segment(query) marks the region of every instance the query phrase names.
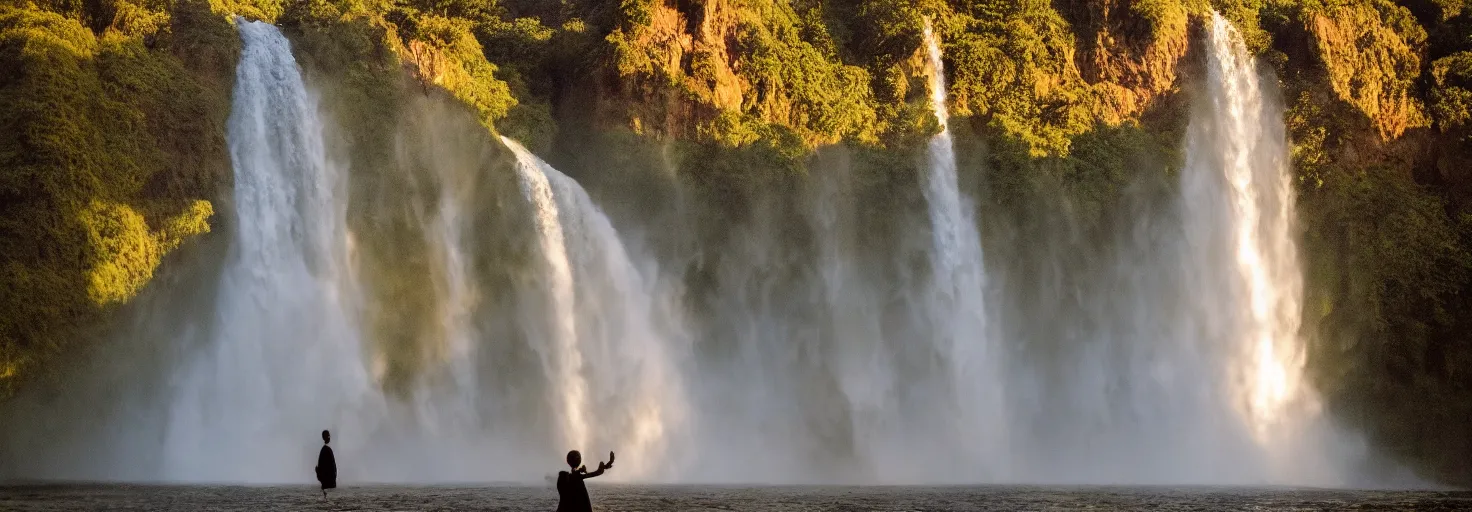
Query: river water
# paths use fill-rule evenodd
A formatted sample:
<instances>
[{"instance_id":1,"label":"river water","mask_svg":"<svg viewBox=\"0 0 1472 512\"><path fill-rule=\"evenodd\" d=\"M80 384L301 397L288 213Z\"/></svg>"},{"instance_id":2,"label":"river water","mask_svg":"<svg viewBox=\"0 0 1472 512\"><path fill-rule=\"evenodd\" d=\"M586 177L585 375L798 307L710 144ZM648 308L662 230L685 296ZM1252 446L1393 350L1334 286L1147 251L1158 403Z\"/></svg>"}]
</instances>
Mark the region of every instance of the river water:
<instances>
[{"instance_id":1,"label":"river water","mask_svg":"<svg viewBox=\"0 0 1472 512\"><path fill-rule=\"evenodd\" d=\"M1472 491L1388 491L1207 487L1048 487L1014 486L959 487L767 487L590 485L595 510L620 511L697 511L714 510L773 511L1132 510L1202 511L1219 510L1398 510L1443 511L1472 509ZM406 511L457 510L543 511L556 509L556 492L548 487L502 486L352 486L331 491L326 501L314 486L194 486L50 484L0 487L0 511L114 510L249 511L274 510L383 510Z\"/></svg>"}]
</instances>

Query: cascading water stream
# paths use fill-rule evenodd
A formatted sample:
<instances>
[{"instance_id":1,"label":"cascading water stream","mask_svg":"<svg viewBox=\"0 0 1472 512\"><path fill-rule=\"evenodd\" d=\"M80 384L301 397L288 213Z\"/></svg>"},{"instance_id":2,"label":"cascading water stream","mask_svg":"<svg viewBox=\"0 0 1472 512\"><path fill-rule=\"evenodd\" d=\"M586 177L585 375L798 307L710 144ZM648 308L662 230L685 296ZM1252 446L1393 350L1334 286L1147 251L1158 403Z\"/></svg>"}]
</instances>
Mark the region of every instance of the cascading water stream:
<instances>
[{"instance_id":1,"label":"cascading water stream","mask_svg":"<svg viewBox=\"0 0 1472 512\"><path fill-rule=\"evenodd\" d=\"M578 342L576 325L573 276L557 202L543 163L514 141L503 137L502 141L516 153L518 159L517 170L520 175L523 194L533 206L540 247L545 263L552 319L550 336L553 343L550 354L542 353L554 382L562 425L564 441L571 446L587 446L589 441L588 412L588 384L585 376L582 349Z\"/></svg>"},{"instance_id":2,"label":"cascading water stream","mask_svg":"<svg viewBox=\"0 0 1472 512\"><path fill-rule=\"evenodd\" d=\"M1313 398L1302 382L1305 352L1298 333L1301 321L1303 280L1294 239L1294 196L1281 108L1264 94L1255 65L1235 28L1223 16L1213 13L1208 33L1206 97L1210 108L1199 109L1188 131L1186 172L1182 176L1183 209L1187 228L1195 233L1220 233L1220 239L1193 245L1198 261L1220 261L1216 254L1229 254L1225 279L1215 291L1220 308L1229 314L1224 341L1233 345L1231 389L1243 418L1257 440L1270 452L1285 448L1272 444L1297 416L1313 408Z\"/></svg>"},{"instance_id":3,"label":"cascading water stream","mask_svg":"<svg viewBox=\"0 0 1472 512\"><path fill-rule=\"evenodd\" d=\"M953 372L952 385L957 396L960 415L959 424L966 435L958 441L981 464L994 469L1005 468L1003 453L1006 445L1004 393L998 358L1002 356L988 322L988 307L985 297L987 281L983 255L973 205L960 192L954 143L950 131L944 66L939 39L927 17L925 21L924 36L930 70L930 102L942 131L929 140L927 166L929 170L924 190L933 236L932 281L937 303L932 311Z\"/></svg>"},{"instance_id":4,"label":"cascading water stream","mask_svg":"<svg viewBox=\"0 0 1472 512\"><path fill-rule=\"evenodd\" d=\"M1255 65L1234 28L1219 15L1206 28L1204 92L1196 98L1184 144L1186 160L1171 210L1133 210L1134 222L1105 256L1059 257L1060 265L1097 265L1097 275L1070 269L1053 292L1078 305L1074 315L1059 316L1053 311L1009 310L1008 322L1027 314L1033 317L1023 334L1064 325L1063 353L1038 353L1025 363L1026 389L1041 391L1036 413L1025 421L1040 427L1024 437L1026 474L1075 482L1157 482L1203 484L1336 484L1338 476L1326 461L1337 455L1321 426L1313 423L1310 391L1300 384L1304 352L1298 336L1303 281L1293 240L1293 198L1281 109L1264 90Z\"/></svg>"},{"instance_id":5,"label":"cascading water stream","mask_svg":"<svg viewBox=\"0 0 1472 512\"><path fill-rule=\"evenodd\" d=\"M681 381L671 362L681 351L680 334L655 323L652 292L630 260L610 221L576 182L554 169L513 140L501 138L516 156L523 194L533 206L540 247L544 261L553 322L550 343L542 349L562 414L564 442L595 456L597 448L610 447L627 454L614 479L654 477L653 471L674 465L666 457L666 449L680 435L685 406Z\"/></svg>"},{"instance_id":6,"label":"cascading water stream","mask_svg":"<svg viewBox=\"0 0 1472 512\"><path fill-rule=\"evenodd\" d=\"M315 444L310 436L288 437L283 434L363 424L352 420L354 411L377 396L363 367L363 358L353 316L354 296L346 265L346 235L342 177L326 159L315 99L308 94L286 38L269 23L240 21L239 28L243 46L227 135L234 172L235 239L223 275L211 333L175 384L178 392L170 412L163 472L166 479L252 482L310 478L310 469L294 462Z\"/></svg>"},{"instance_id":7,"label":"cascading water stream","mask_svg":"<svg viewBox=\"0 0 1472 512\"><path fill-rule=\"evenodd\" d=\"M487 475L526 475L525 470L483 459L578 448L592 455L605 448L625 453L614 479L656 478L655 471L669 467L665 453L683 416L683 398L671 358L680 348L679 321L656 321L652 294L606 217L578 185L509 139L503 140L516 156L522 194L531 205L548 306L519 319L545 360L543 373L513 368L509 394L542 377L551 390L545 407L559 424L560 443L536 449L518 445L537 438L519 430L535 420L493 414L501 397L481 398L491 368L479 356L488 339L476 320L480 281L465 243L484 216L475 208L477 173L440 149L417 159L411 148L400 148L399 170L429 170L415 181L428 208L406 213L413 229L402 243L422 244L428 275L415 277L431 294L427 336L415 339L416 347L371 347L360 332L366 293L357 285L346 216L346 177L326 157L316 101L307 89L285 38L270 24L242 22L239 30L244 43L228 137L236 175L237 238L221 281L214 333L184 370L171 408L164 474L167 479L259 482L309 479L307 466L295 463L302 453L313 453L318 429L333 429L339 459L363 462L345 467L346 474L394 480L483 478ZM395 397L384 393L381 370L391 351L408 349L422 364Z\"/></svg>"}]
</instances>

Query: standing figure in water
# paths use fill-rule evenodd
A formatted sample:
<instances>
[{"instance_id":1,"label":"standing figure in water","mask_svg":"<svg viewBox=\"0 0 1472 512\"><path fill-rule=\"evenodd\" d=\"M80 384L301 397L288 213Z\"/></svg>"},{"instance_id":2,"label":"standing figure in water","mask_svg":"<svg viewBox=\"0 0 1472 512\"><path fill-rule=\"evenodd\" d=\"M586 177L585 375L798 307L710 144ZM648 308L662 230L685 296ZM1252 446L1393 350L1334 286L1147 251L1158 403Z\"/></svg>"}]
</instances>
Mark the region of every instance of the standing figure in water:
<instances>
[{"instance_id":1,"label":"standing figure in water","mask_svg":"<svg viewBox=\"0 0 1472 512\"><path fill-rule=\"evenodd\" d=\"M559 473L556 486L559 494L559 503L556 512L591 512L591 501L583 480L599 476L606 470L612 468L614 460L614 453L610 452L609 462L600 462L597 470L589 473L581 463L581 454L576 449L567 453L566 460L572 471L564 471Z\"/></svg>"},{"instance_id":2,"label":"standing figure in water","mask_svg":"<svg viewBox=\"0 0 1472 512\"><path fill-rule=\"evenodd\" d=\"M315 471L317 478L321 484L324 500L326 497L326 489L335 488L336 486L337 469L333 452L331 448L327 446L330 442L330 434L328 430L323 430L321 434L324 444L319 453L319 456Z\"/></svg>"}]
</instances>

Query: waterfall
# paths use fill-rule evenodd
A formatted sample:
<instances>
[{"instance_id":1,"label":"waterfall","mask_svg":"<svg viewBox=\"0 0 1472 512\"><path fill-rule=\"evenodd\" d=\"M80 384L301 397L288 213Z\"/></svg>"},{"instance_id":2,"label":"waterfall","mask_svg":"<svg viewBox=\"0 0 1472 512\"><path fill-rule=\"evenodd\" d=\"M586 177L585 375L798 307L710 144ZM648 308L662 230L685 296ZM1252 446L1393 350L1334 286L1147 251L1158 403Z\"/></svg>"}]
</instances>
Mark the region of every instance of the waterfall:
<instances>
[{"instance_id":1,"label":"waterfall","mask_svg":"<svg viewBox=\"0 0 1472 512\"><path fill-rule=\"evenodd\" d=\"M1303 280L1294 241L1293 192L1282 111L1233 26L1220 16L1213 16L1204 40L1206 72L1192 109L1184 143L1185 163L1165 205L1130 209L1130 221L1103 254L1063 254L1042 265L1055 281L1040 279L1024 283L1033 290L1006 290L1009 298L1039 289L1054 302L1024 303L1007 311L1006 321L1021 324L1014 335L1057 340L1058 351L1036 350L1026 362L1011 365L1019 377L1010 399L1028 391L1040 398L1025 420L1031 428L1022 440L1021 473L1058 481L1103 483L1278 484L1337 485L1341 480L1331 461L1340 447L1316 416L1313 395L1302 383L1304 348L1298 336ZM1078 246L1064 242L1061 251L1076 251Z\"/></svg>"},{"instance_id":2,"label":"waterfall","mask_svg":"<svg viewBox=\"0 0 1472 512\"><path fill-rule=\"evenodd\" d=\"M509 139L502 141L516 155L516 176L531 213L535 233L542 274L538 287L517 292L529 296L545 294L546 308L528 310L515 320L543 361L542 373L486 358L516 351L486 329L481 289L485 276L468 241L478 238L477 228L511 211L484 207L484 171L460 154L480 143L438 136L422 151L420 135L399 131L398 161L385 172L407 172L401 212L386 204L373 206L374 215L397 215L400 235L348 231L346 172L327 157L316 98L308 90L285 37L269 23L240 22L243 45L228 135L235 174L235 239L220 282L214 327L175 379L162 475L169 480L262 482L310 481L310 465L296 462L318 446L317 431L331 429L346 477L407 481L528 477L540 456L552 470L566 449L582 449L594 463L602 450L623 453L615 479L649 479L668 469L666 453L684 416L683 384L673 364L684 343L678 319L657 316L657 294L634 265L610 222L581 187ZM429 274L402 276L427 289L428 300L416 305L397 303L392 291L373 307L354 263L358 237L419 247L395 253ZM408 330L413 346L374 346L362 330L370 308L404 309L392 318L410 322L404 311L428 315L420 331ZM504 405L540 384L551 391L538 412ZM401 367L394 394L385 393L385 366L394 357L411 358L414 365ZM558 423L556 436L538 436L536 415L543 413Z\"/></svg>"},{"instance_id":3,"label":"waterfall","mask_svg":"<svg viewBox=\"0 0 1472 512\"><path fill-rule=\"evenodd\" d=\"M932 257L933 287L936 303L931 312L951 368L954 391L957 395L960 427L965 434L957 443L990 468L1004 467L1001 457L1006 444L1004 394L998 358L1003 355L997 346L989 324L985 292L987 284L983 255L973 205L959 191L957 164L949 122L944 66L939 39L927 18L925 22L924 37L930 69L930 102L942 131L928 142L927 177L923 192L927 202L933 238Z\"/></svg>"},{"instance_id":4,"label":"waterfall","mask_svg":"<svg viewBox=\"0 0 1472 512\"><path fill-rule=\"evenodd\" d=\"M681 380L673 365L673 358L684 351L677 319L657 319L652 290L632 261L608 218L577 183L555 169L513 140L501 138L515 155L523 194L533 207L551 312L549 339L539 347L554 387L563 428L562 437L568 447L582 447L587 461L597 460L603 449L615 449L626 454L614 478L650 478L656 470L672 465L665 455L669 444L681 434L684 405Z\"/></svg>"},{"instance_id":5,"label":"waterfall","mask_svg":"<svg viewBox=\"0 0 1472 512\"><path fill-rule=\"evenodd\" d=\"M1270 453L1285 449L1274 444L1306 408L1313 408L1313 398L1301 380L1306 356L1299 336L1304 282L1294 239L1294 193L1282 110L1275 100L1266 97L1255 64L1236 29L1222 16L1213 12L1208 34L1205 108L1198 108L1188 129L1186 169L1182 176L1182 207L1192 258L1204 266L1198 272L1221 274L1221 278L1200 292L1201 307L1225 316L1217 326L1222 342L1229 346L1229 390L1237 410L1258 442Z\"/></svg>"},{"instance_id":6,"label":"waterfall","mask_svg":"<svg viewBox=\"0 0 1472 512\"><path fill-rule=\"evenodd\" d=\"M114 351L129 358L116 364L149 369L127 377L81 378L63 410L29 398L23 407L54 424L76 425L54 436L70 449L105 447L94 459L36 457L5 470L70 478L261 483L310 482L321 429L331 430L343 481L529 481L559 467L565 450L582 449L591 465L614 449L621 455L612 480L668 479L686 457L684 378L678 366L690 344L672 297L645 278L659 268L636 266L610 221L580 186L510 140L500 145L464 110L407 98L387 139L388 156L350 168L329 158L327 124L284 35L268 23L237 21L242 45L227 132L234 182L227 254L220 269L201 276L214 300L181 305L174 301L144 315L175 318L147 335L168 340L166 354L133 356L123 342ZM49 432L7 427L4 448L30 446ZM536 283L522 286L519 254L525 248L539 257ZM105 407L97 428L75 418ZM530 208L508 206L517 184ZM516 157L514 167L505 165L508 146ZM533 243L523 249L522 224ZM546 305L517 309L543 298ZM127 408L107 405L126 398Z\"/></svg>"},{"instance_id":7,"label":"waterfall","mask_svg":"<svg viewBox=\"0 0 1472 512\"><path fill-rule=\"evenodd\" d=\"M573 276L557 202L544 164L514 141L503 137L502 141L516 153L523 193L533 206L535 213L534 221L539 237L541 251L545 260L553 327L549 335L553 343L549 354L543 353L556 391L562 425L564 441L571 446L587 446L589 438L587 421L588 409L588 386L584 372L582 348L578 343Z\"/></svg>"},{"instance_id":8,"label":"waterfall","mask_svg":"<svg viewBox=\"0 0 1472 512\"><path fill-rule=\"evenodd\" d=\"M310 466L296 462L316 447L315 431L347 425L352 406L373 396L352 314L354 293L346 267L343 177L326 159L315 99L308 94L286 38L269 23L240 21L239 30L243 43L228 128L229 153L235 170L233 240L221 283L211 331L178 379L166 437L164 478L186 480L249 481L311 480Z\"/></svg>"}]
</instances>

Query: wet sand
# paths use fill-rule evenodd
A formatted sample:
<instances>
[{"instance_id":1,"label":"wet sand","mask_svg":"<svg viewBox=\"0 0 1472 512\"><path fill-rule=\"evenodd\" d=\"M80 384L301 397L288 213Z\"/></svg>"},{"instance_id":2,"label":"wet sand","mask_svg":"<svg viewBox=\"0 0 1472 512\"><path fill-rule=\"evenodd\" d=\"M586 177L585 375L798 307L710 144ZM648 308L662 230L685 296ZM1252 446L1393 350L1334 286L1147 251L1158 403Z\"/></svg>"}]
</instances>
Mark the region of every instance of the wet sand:
<instances>
[{"instance_id":1,"label":"wet sand","mask_svg":"<svg viewBox=\"0 0 1472 512\"><path fill-rule=\"evenodd\" d=\"M1122 510L1201 511L1224 510L1405 510L1432 511L1472 510L1472 491L1354 491L1303 489L1120 487L758 487L590 485L596 511L801 511ZM309 486L189 486L97 484L0 485L0 510L15 512L93 510L226 511L303 510L439 511L443 510L548 511L555 509L556 492L548 487L502 486L352 486L330 491L325 502L317 488Z\"/></svg>"}]
</instances>

